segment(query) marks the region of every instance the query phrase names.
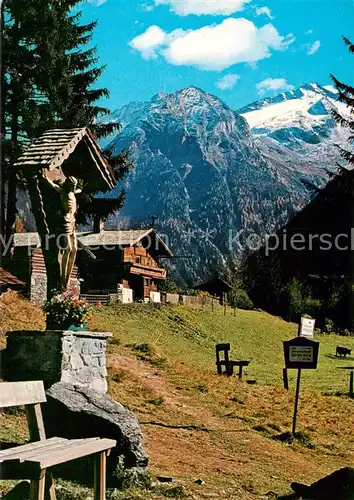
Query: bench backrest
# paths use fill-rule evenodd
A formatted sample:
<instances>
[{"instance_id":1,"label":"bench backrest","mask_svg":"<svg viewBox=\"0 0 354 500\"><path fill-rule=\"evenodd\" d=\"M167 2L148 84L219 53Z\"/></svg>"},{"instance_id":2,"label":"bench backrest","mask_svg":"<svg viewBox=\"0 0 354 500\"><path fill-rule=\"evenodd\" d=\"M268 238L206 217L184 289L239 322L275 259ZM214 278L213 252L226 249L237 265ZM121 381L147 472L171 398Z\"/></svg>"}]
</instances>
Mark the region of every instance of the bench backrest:
<instances>
[{"instance_id":1,"label":"bench backrest","mask_svg":"<svg viewBox=\"0 0 354 500\"><path fill-rule=\"evenodd\" d=\"M26 382L8 382L0 383L0 408L19 406L24 405L34 405L34 404L46 402L46 397L43 382L41 381L30 381Z\"/></svg>"},{"instance_id":2,"label":"bench backrest","mask_svg":"<svg viewBox=\"0 0 354 500\"><path fill-rule=\"evenodd\" d=\"M229 360L230 343L226 344L217 344L216 347L216 355L217 363L219 363L223 361L228 362ZM223 353L224 356L222 360L220 357L220 353Z\"/></svg>"}]
</instances>

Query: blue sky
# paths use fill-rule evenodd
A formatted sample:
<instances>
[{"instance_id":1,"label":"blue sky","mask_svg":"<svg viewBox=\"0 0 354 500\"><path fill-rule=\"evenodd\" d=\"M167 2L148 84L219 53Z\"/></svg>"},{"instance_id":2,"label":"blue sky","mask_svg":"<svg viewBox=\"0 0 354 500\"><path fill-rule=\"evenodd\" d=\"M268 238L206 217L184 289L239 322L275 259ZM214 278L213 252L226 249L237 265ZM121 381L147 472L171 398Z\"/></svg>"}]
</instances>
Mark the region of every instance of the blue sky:
<instances>
[{"instance_id":1,"label":"blue sky","mask_svg":"<svg viewBox=\"0 0 354 500\"><path fill-rule=\"evenodd\" d=\"M354 16L353 0L131 0L89 0L83 7L83 23L97 18L99 25L95 32L93 43L97 46L100 63L107 66L99 84L109 89L111 96L102 102L113 110L131 101L146 101L160 91L173 92L187 86L193 85L218 96L233 108L237 109L261 97L270 96L307 82L316 82L323 85L330 85L329 72L346 82L354 82L353 65L354 57L350 55L341 40L341 34L349 37L353 34Z\"/></svg>"}]
</instances>

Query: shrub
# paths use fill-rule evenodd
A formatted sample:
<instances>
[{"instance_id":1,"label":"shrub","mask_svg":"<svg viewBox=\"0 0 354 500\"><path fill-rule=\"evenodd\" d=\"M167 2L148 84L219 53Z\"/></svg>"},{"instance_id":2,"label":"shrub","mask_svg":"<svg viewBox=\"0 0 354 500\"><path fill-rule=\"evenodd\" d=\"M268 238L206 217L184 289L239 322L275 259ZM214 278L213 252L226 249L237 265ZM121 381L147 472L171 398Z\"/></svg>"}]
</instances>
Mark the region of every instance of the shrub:
<instances>
[{"instance_id":1,"label":"shrub","mask_svg":"<svg viewBox=\"0 0 354 500\"><path fill-rule=\"evenodd\" d=\"M333 320L329 319L330 318L325 318L324 323L324 327L323 329L324 333L329 334L333 332L334 330L334 324Z\"/></svg>"},{"instance_id":2,"label":"shrub","mask_svg":"<svg viewBox=\"0 0 354 500\"><path fill-rule=\"evenodd\" d=\"M139 467L129 468L125 468L124 461L124 457L120 456L118 462L115 475L118 483L118 488L122 490L126 490L134 487L139 488L146 489L150 489L152 486L152 482L153 478L150 472L145 468Z\"/></svg>"},{"instance_id":3,"label":"shrub","mask_svg":"<svg viewBox=\"0 0 354 500\"><path fill-rule=\"evenodd\" d=\"M254 305L252 301L245 290L238 290L236 293L236 302L235 304L239 309L250 310L254 309Z\"/></svg>"}]
</instances>

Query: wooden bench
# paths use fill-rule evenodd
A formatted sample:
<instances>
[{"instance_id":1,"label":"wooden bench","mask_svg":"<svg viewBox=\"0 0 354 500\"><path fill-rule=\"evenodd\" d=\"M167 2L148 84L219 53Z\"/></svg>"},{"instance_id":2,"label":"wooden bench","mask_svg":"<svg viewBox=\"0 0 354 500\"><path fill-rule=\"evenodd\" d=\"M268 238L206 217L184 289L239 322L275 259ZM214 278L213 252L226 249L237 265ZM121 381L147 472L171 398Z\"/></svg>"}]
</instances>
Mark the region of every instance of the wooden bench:
<instances>
[{"instance_id":1,"label":"wooden bench","mask_svg":"<svg viewBox=\"0 0 354 500\"><path fill-rule=\"evenodd\" d=\"M54 466L79 458L94 455L94 500L106 500L106 457L112 448L116 446L116 441L109 439L91 438L70 440L57 437L46 439L41 408L41 403L47 402L42 380L26 382L0 383L0 408L4 408L24 405L25 407L31 443L18 446L0 451L0 479L31 479L30 494L30 500L44 500L46 492L51 500L57 500L51 472L47 470Z\"/></svg>"},{"instance_id":2,"label":"wooden bench","mask_svg":"<svg viewBox=\"0 0 354 500\"><path fill-rule=\"evenodd\" d=\"M235 366L239 367L238 377L242 380L243 367L249 365L250 361L234 361L229 359L230 343L226 344L216 344L216 360L217 372L219 375L223 375L232 376L234 371ZM223 356L221 359L221 354Z\"/></svg>"}]
</instances>

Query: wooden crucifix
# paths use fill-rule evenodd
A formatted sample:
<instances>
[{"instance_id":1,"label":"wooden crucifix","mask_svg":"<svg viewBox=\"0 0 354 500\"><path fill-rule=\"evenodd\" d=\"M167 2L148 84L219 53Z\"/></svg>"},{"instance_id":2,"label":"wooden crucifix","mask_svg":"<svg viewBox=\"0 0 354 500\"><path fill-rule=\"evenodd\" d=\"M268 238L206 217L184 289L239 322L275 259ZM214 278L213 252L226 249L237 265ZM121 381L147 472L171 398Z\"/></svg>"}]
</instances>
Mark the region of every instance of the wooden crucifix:
<instances>
[{"instance_id":1,"label":"wooden crucifix","mask_svg":"<svg viewBox=\"0 0 354 500\"><path fill-rule=\"evenodd\" d=\"M104 192L115 187L115 179L114 174L90 130L86 127L73 129L58 129L47 131L29 147L13 166L21 169L27 180L28 189L39 235L44 259L46 265L48 298L54 293L67 288L75 262L78 245L76 233L76 217L78 205L76 196L82 190L88 193L100 191Z\"/></svg>"}]
</instances>

